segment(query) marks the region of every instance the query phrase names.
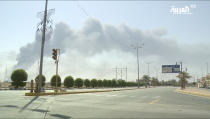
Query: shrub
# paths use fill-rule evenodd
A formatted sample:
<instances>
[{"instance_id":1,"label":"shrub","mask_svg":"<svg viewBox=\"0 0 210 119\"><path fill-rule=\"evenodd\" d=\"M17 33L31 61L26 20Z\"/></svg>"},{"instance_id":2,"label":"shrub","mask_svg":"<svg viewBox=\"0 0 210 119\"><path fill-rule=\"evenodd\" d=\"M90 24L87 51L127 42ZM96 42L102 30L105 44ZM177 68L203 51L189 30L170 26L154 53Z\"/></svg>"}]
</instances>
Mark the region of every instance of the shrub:
<instances>
[{"instance_id":1,"label":"shrub","mask_svg":"<svg viewBox=\"0 0 210 119\"><path fill-rule=\"evenodd\" d=\"M67 76L64 80L64 86L68 88L71 87L75 86L74 85L74 80L72 76Z\"/></svg>"},{"instance_id":2,"label":"shrub","mask_svg":"<svg viewBox=\"0 0 210 119\"><path fill-rule=\"evenodd\" d=\"M44 75L42 75L42 87L46 86L45 85L46 79ZM39 75L37 75L35 79L35 83L37 79L37 82L40 82L38 81L39 79Z\"/></svg>"},{"instance_id":3,"label":"shrub","mask_svg":"<svg viewBox=\"0 0 210 119\"><path fill-rule=\"evenodd\" d=\"M84 85L87 87L85 88L90 87L90 80L89 79L85 79L84 84Z\"/></svg>"},{"instance_id":4,"label":"shrub","mask_svg":"<svg viewBox=\"0 0 210 119\"><path fill-rule=\"evenodd\" d=\"M22 87L26 85L26 82L24 81L27 81L28 76L27 72L23 69L18 69L12 72L14 73L11 74L12 86L16 87L14 88Z\"/></svg>"},{"instance_id":5,"label":"shrub","mask_svg":"<svg viewBox=\"0 0 210 119\"><path fill-rule=\"evenodd\" d=\"M112 87L116 87L117 85L117 83L115 79L111 80L111 85Z\"/></svg>"},{"instance_id":6,"label":"shrub","mask_svg":"<svg viewBox=\"0 0 210 119\"><path fill-rule=\"evenodd\" d=\"M112 80L108 80L108 87L112 87Z\"/></svg>"},{"instance_id":7,"label":"shrub","mask_svg":"<svg viewBox=\"0 0 210 119\"><path fill-rule=\"evenodd\" d=\"M51 86L54 86L55 88L56 84L56 76L57 76L57 82L58 80L57 85L59 88L61 85L61 79L59 75L58 75L54 75L51 79Z\"/></svg>"},{"instance_id":8,"label":"shrub","mask_svg":"<svg viewBox=\"0 0 210 119\"><path fill-rule=\"evenodd\" d=\"M108 87L108 82L105 78L103 81L103 85L104 87Z\"/></svg>"},{"instance_id":9,"label":"shrub","mask_svg":"<svg viewBox=\"0 0 210 119\"><path fill-rule=\"evenodd\" d=\"M77 78L75 81L75 86L77 86L79 88L83 86L83 80L81 78Z\"/></svg>"},{"instance_id":10,"label":"shrub","mask_svg":"<svg viewBox=\"0 0 210 119\"><path fill-rule=\"evenodd\" d=\"M92 88L97 87L97 80L96 79L92 79L91 82L91 86L94 87Z\"/></svg>"},{"instance_id":11,"label":"shrub","mask_svg":"<svg viewBox=\"0 0 210 119\"><path fill-rule=\"evenodd\" d=\"M102 80L98 80L97 85L98 83L98 87L102 87L103 85L103 81Z\"/></svg>"}]
</instances>

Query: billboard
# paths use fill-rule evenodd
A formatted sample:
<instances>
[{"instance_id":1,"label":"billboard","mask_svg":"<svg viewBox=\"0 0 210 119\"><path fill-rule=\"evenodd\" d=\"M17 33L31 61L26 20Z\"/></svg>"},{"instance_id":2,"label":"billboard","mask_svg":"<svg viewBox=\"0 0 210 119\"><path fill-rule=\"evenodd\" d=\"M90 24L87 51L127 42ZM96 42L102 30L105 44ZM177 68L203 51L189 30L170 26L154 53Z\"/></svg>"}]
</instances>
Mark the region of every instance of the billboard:
<instances>
[{"instance_id":1,"label":"billboard","mask_svg":"<svg viewBox=\"0 0 210 119\"><path fill-rule=\"evenodd\" d=\"M180 71L180 65L162 65L162 73L179 73Z\"/></svg>"}]
</instances>

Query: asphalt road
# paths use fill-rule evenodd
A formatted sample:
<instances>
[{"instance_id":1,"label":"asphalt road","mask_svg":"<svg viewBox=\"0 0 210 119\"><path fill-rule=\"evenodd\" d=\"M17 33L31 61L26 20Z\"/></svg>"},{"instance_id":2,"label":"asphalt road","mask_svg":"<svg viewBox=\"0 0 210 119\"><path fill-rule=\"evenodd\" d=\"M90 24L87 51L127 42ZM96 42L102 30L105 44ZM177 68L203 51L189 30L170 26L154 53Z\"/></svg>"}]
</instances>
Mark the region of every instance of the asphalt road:
<instances>
[{"instance_id":1,"label":"asphalt road","mask_svg":"<svg viewBox=\"0 0 210 119\"><path fill-rule=\"evenodd\" d=\"M162 87L157 88L140 89L123 91L107 92L100 93L78 94L68 95L50 96L32 97L28 97L24 96L24 91L0 91L0 117L5 119L9 118L13 119L18 118L44 118L49 119L54 118L58 119L85 118L95 119L104 118L143 118L175 119L179 118L180 119L184 118L191 119L198 119L203 118L210 119L210 99L202 97L183 94L175 92L176 88Z\"/></svg>"}]
</instances>

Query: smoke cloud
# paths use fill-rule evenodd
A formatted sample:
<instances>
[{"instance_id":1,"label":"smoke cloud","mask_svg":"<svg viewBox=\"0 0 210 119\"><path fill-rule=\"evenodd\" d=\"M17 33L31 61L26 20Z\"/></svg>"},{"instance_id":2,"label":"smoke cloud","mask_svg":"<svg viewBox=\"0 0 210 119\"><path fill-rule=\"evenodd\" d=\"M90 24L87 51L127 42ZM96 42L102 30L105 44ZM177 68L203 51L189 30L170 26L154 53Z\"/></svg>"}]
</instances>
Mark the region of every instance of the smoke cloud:
<instances>
[{"instance_id":1,"label":"smoke cloud","mask_svg":"<svg viewBox=\"0 0 210 119\"><path fill-rule=\"evenodd\" d=\"M53 32L47 33L47 39L46 37L44 56L47 57L51 57L52 49L55 48L60 48L62 54L68 54L69 51L74 51L86 58L95 56L104 52L112 52L113 50L117 51L126 52L126 53L136 55L135 50L131 48L131 45L139 42L144 43L143 54L142 54L144 58L155 58L156 62L161 64L174 63L177 61L183 61L189 64L197 64L205 58L206 61L210 59L208 55L208 51L210 51L210 47L206 44L202 44L188 45L187 44L181 45L177 43L175 39L167 38L163 37L167 35L167 29L159 29L148 31L143 31L139 29L132 28L124 24L119 25L103 24L98 19L90 18L86 20L81 28L76 30L71 28L66 24L62 22L56 24ZM35 41L24 46L20 48L20 52L17 57L17 63L14 68L22 68L26 69L30 67L35 61L39 60L40 55L41 39L41 34L36 34L36 39Z\"/></svg>"}]
</instances>

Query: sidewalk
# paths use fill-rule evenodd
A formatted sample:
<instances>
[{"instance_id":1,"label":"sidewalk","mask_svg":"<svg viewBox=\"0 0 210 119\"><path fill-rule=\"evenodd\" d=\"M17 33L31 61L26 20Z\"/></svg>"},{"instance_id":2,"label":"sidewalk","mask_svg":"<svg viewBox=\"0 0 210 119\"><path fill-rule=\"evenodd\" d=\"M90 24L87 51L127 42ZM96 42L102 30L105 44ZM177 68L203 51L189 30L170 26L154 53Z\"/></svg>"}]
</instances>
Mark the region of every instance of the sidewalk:
<instances>
[{"instance_id":1,"label":"sidewalk","mask_svg":"<svg viewBox=\"0 0 210 119\"><path fill-rule=\"evenodd\" d=\"M179 87L177 90L176 88L176 92L180 93L193 95L198 96L210 98L210 91L198 88L187 88L183 90L182 91Z\"/></svg>"}]
</instances>

